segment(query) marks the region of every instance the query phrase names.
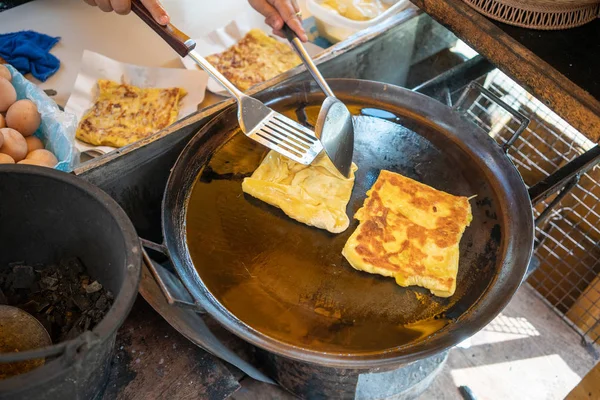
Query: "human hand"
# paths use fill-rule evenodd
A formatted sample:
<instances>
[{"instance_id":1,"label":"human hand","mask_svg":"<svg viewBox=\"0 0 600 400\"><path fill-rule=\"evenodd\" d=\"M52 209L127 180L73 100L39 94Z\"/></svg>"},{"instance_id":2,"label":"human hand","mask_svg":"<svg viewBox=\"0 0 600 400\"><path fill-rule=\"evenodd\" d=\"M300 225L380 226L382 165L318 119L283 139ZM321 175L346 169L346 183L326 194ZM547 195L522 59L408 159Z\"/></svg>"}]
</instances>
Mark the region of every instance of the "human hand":
<instances>
[{"instance_id":1,"label":"human hand","mask_svg":"<svg viewBox=\"0 0 600 400\"><path fill-rule=\"evenodd\" d=\"M284 38L282 30L284 22L294 31L301 41L306 42L308 38L302 26L300 9L296 0L248 0L249 4L257 11L265 17L265 23L271 27L274 33Z\"/></svg>"},{"instance_id":2,"label":"human hand","mask_svg":"<svg viewBox=\"0 0 600 400\"><path fill-rule=\"evenodd\" d=\"M98 6L103 12L111 12L113 11L119 14L124 15L128 14L131 10L131 0L83 0L88 4L92 6ZM150 12L154 18L159 24L164 25L169 24L169 17L166 11L158 0L139 0Z\"/></svg>"}]
</instances>

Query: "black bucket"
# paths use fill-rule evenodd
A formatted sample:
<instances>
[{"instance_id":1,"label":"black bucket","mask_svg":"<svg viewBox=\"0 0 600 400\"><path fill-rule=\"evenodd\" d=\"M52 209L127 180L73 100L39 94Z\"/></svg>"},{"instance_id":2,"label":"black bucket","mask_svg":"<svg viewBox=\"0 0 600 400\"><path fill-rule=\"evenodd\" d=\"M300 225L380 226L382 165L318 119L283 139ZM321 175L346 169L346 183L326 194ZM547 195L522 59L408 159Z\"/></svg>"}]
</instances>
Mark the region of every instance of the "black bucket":
<instances>
[{"instance_id":1,"label":"black bucket","mask_svg":"<svg viewBox=\"0 0 600 400\"><path fill-rule=\"evenodd\" d=\"M46 348L19 353L0 354L0 363L14 360L16 355L22 359L46 358L46 364L29 372L0 381L0 399L93 399L101 393L107 382L116 334L128 314L137 295L141 269L141 256L138 237L130 220L117 203L100 189L72 175L46 168L31 166L0 165L0 268L6 268L9 263L22 260L29 265L55 263L64 258L73 257L79 258L91 276L114 294L114 303L104 318L91 330L72 340L62 342Z\"/></svg>"}]
</instances>

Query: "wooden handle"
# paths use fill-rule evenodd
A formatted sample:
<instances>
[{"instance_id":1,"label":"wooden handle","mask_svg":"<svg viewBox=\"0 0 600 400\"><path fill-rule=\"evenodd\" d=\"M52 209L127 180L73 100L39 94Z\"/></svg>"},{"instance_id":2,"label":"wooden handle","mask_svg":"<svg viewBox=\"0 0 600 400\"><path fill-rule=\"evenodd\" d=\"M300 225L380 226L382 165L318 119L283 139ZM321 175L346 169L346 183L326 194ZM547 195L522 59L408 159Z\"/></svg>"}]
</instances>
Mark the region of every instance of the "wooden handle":
<instances>
[{"instance_id":1,"label":"wooden handle","mask_svg":"<svg viewBox=\"0 0 600 400\"><path fill-rule=\"evenodd\" d=\"M137 16L157 33L182 57L187 56L189 52L195 48L196 44L184 33L171 24L161 25L157 22L155 20L151 13L147 10L140 0L131 0L131 9Z\"/></svg>"}]
</instances>

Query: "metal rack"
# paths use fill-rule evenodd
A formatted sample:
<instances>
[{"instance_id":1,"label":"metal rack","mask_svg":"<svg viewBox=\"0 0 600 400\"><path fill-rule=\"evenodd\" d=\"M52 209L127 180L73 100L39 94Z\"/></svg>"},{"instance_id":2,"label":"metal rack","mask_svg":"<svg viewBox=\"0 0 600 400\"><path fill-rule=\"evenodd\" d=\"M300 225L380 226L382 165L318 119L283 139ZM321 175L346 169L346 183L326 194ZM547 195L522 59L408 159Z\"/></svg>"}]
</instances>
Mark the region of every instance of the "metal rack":
<instances>
[{"instance_id":1,"label":"metal rack","mask_svg":"<svg viewBox=\"0 0 600 400\"><path fill-rule=\"evenodd\" d=\"M585 344L596 344L600 341L600 167L596 166L600 159L596 157L592 161L594 165L590 170L569 171L575 176L562 192L547 199L534 209L537 225L536 232L535 255L538 267L527 280L562 319L578 332ZM500 71L494 70L486 75L482 82L484 87L530 119L531 123L512 145L508 153L522 175L526 184L530 186L544 179L554 172L562 168L566 170L571 167L568 163L598 150L593 143ZM478 94L466 108L466 115L485 130L501 144L505 144L518 127L518 123L510 113L495 105L483 94Z\"/></svg>"}]
</instances>

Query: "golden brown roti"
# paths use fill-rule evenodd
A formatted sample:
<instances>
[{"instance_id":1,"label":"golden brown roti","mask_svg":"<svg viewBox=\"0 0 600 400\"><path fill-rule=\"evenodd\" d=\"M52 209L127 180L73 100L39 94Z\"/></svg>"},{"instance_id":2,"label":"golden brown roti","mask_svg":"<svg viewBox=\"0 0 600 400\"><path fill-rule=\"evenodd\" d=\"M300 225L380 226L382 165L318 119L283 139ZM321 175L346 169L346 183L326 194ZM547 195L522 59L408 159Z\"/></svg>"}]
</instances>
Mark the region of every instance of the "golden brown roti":
<instances>
[{"instance_id":1,"label":"golden brown roti","mask_svg":"<svg viewBox=\"0 0 600 400\"><path fill-rule=\"evenodd\" d=\"M358 210L355 216L360 222L359 226L346 243L342 253L355 269L385 276L394 277L398 285L405 286L417 285L427 288L435 295L442 297L448 297L454 294L459 261L459 243L464 231L472 219L471 209L467 198L454 196L400 175L387 171L381 171L362 208Z\"/></svg>"},{"instance_id":2,"label":"golden brown roti","mask_svg":"<svg viewBox=\"0 0 600 400\"><path fill-rule=\"evenodd\" d=\"M291 218L305 224L337 233L346 230L349 224L349 219L346 213L346 207L351 195L354 182L354 173L357 168L353 163L351 177L346 179L340 175L323 151L309 166L297 163L271 150L261 164L249 178L245 178L242 184L243 191L265 202L281 209Z\"/></svg>"},{"instance_id":3,"label":"golden brown roti","mask_svg":"<svg viewBox=\"0 0 600 400\"><path fill-rule=\"evenodd\" d=\"M83 117L77 129L76 136L79 140L94 145L121 147L133 143L150 135L174 123L178 116L180 99L187 93L182 89L178 88L158 89L154 88L142 89L131 85L121 84L107 80L98 80L98 86L99 92L94 105Z\"/></svg>"},{"instance_id":4,"label":"golden brown roti","mask_svg":"<svg viewBox=\"0 0 600 400\"><path fill-rule=\"evenodd\" d=\"M301 60L289 46L270 37L259 29L252 29L238 43L221 53L209 56L206 59L239 89L245 91L255 85L266 81L300 64Z\"/></svg>"}]
</instances>

